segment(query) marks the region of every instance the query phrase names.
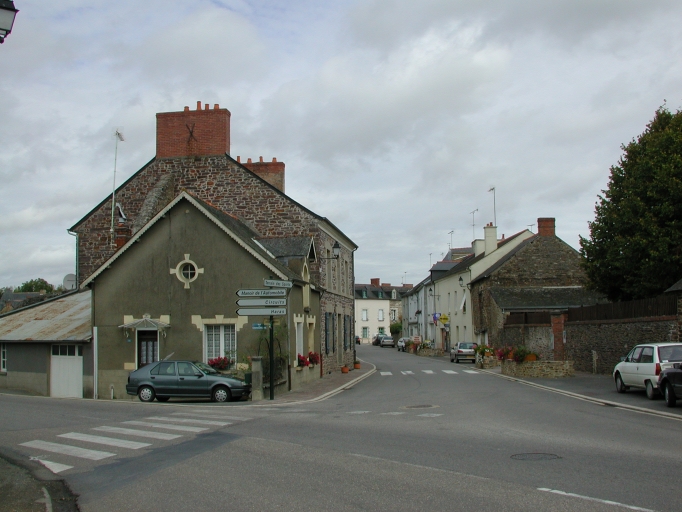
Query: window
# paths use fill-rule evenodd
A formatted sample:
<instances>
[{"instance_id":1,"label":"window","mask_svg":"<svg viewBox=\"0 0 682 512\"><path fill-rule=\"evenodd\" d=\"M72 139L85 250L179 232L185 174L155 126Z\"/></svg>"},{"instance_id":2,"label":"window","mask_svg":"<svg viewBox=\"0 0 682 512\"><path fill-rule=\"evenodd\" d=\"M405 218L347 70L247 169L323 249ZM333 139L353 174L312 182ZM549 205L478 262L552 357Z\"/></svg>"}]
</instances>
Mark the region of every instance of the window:
<instances>
[{"instance_id":1,"label":"window","mask_svg":"<svg viewBox=\"0 0 682 512\"><path fill-rule=\"evenodd\" d=\"M369 327L362 327L362 338L369 338Z\"/></svg>"},{"instance_id":2,"label":"window","mask_svg":"<svg viewBox=\"0 0 682 512\"><path fill-rule=\"evenodd\" d=\"M366 299L367 297L367 291L368 290L364 289L362 291L362 298Z\"/></svg>"},{"instance_id":3,"label":"window","mask_svg":"<svg viewBox=\"0 0 682 512\"><path fill-rule=\"evenodd\" d=\"M331 326L332 320L332 313L326 311L325 316L325 353L328 355L330 351L330 345L332 341L331 339L332 325Z\"/></svg>"},{"instance_id":4,"label":"window","mask_svg":"<svg viewBox=\"0 0 682 512\"><path fill-rule=\"evenodd\" d=\"M228 324L224 325L205 325L206 341L206 356L207 360L219 357L226 357L232 361L236 361L237 353L236 329L234 324Z\"/></svg>"},{"instance_id":5,"label":"window","mask_svg":"<svg viewBox=\"0 0 682 512\"><path fill-rule=\"evenodd\" d=\"M397 310L395 309L391 309L390 312L390 318L391 322L395 322L397 319Z\"/></svg>"},{"instance_id":6,"label":"window","mask_svg":"<svg viewBox=\"0 0 682 512\"><path fill-rule=\"evenodd\" d=\"M644 347L642 351L642 354L640 359L640 363L652 363L654 362L653 355L653 347Z\"/></svg>"},{"instance_id":7,"label":"window","mask_svg":"<svg viewBox=\"0 0 682 512\"><path fill-rule=\"evenodd\" d=\"M391 293L391 298L392 300L396 300L397 298L397 294L396 290L392 290Z\"/></svg>"},{"instance_id":8,"label":"window","mask_svg":"<svg viewBox=\"0 0 682 512\"><path fill-rule=\"evenodd\" d=\"M158 342L158 330L137 330L138 348L138 368L141 368L146 365L155 362L159 361Z\"/></svg>"},{"instance_id":9,"label":"window","mask_svg":"<svg viewBox=\"0 0 682 512\"><path fill-rule=\"evenodd\" d=\"M379 299L383 299L383 291L379 290L378 293L378 297Z\"/></svg>"},{"instance_id":10,"label":"window","mask_svg":"<svg viewBox=\"0 0 682 512\"><path fill-rule=\"evenodd\" d=\"M83 349L82 345L52 345L52 356L82 356Z\"/></svg>"},{"instance_id":11,"label":"window","mask_svg":"<svg viewBox=\"0 0 682 512\"><path fill-rule=\"evenodd\" d=\"M308 355L304 353L303 344L303 322L295 322L296 342L296 347L297 355L300 354L304 356ZM296 357L294 361L295 361L295 366L299 365L298 364L298 357Z\"/></svg>"},{"instance_id":12,"label":"window","mask_svg":"<svg viewBox=\"0 0 682 512\"><path fill-rule=\"evenodd\" d=\"M0 372L7 372L7 357L6 344L1 342L0 347Z\"/></svg>"},{"instance_id":13,"label":"window","mask_svg":"<svg viewBox=\"0 0 682 512\"><path fill-rule=\"evenodd\" d=\"M172 376L176 375L175 368L175 362L160 362L156 367L151 370L150 374L155 375L159 375Z\"/></svg>"},{"instance_id":14,"label":"window","mask_svg":"<svg viewBox=\"0 0 682 512\"><path fill-rule=\"evenodd\" d=\"M385 333L385 328L383 327L379 327L378 332L379 335L384 335Z\"/></svg>"},{"instance_id":15,"label":"window","mask_svg":"<svg viewBox=\"0 0 682 512\"><path fill-rule=\"evenodd\" d=\"M350 323L350 315L344 315L343 320L343 341L344 351L348 350L350 345L349 340L350 342L350 331L349 327Z\"/></svg>"},{"instance_id":16,"label":"window","mask_svg":"<svg viewBox=\"0 0 682 512\"><path fill-rule=\"evenodd\" d=\"M192 281L196 274L196 267L191 263L186 263L182 268L181 272L182 272L183 277L188 281Z\"/></svg>"},{"instance_id":17,"label":"window","mask_svg":"<svg viewBox=\"0 0 682 512\"><path fill-rule=\"evenodd\" d=\"M379 321L383 321L384 319L384 311L383 309L379 309L378 312L378 319Z\"/></svg>"},{"instance_id":18,"label":"window","mask_svg":"<svg viewBox=\"0 0 682 512\"><path fill-rule=\"evenodd\" d=\"M362 320L364 321L368 321L368 311L367 309L363 309L362 312Z\"/></svg>"}]
</instances>

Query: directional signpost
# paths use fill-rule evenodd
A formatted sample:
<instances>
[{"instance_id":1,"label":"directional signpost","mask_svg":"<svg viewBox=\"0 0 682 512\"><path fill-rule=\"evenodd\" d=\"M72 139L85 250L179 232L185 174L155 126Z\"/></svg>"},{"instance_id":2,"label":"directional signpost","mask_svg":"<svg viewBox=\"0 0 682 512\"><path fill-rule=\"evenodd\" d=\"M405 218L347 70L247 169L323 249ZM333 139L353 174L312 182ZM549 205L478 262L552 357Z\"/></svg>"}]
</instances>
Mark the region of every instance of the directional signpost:
<instances>
[{"instance_id":1,"label":"directional signpost","mask_svg":"<svg viewBox=\"0 0 682 512\"><path fill-rule=\"evenodd\" d=\"M270 322L270 342L269 346L270 372L270 399L274 401L274 376L275 372L274 343L274 316L285 316L287 313L287 301L288 289L292 288L293 284L291 281L264 279L264 286L271 287L266 289L241 289L237 291L237 297L249 297L247 298L241 298L235 302L241 307L236 311L239 316L269 316ZM253 324L254 329L261 330L265 328L265 324Z\"/></svg>"}]
</instances>

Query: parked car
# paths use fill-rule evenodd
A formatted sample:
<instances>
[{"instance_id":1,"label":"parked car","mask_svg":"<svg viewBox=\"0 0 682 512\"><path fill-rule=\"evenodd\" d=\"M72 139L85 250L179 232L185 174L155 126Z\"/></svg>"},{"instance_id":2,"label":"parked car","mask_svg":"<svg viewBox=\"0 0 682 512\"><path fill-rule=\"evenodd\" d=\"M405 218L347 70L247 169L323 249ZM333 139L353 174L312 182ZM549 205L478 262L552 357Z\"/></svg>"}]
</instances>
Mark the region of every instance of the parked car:
<instances>
[{"instance_id":1,"label":"parked car","mask_svg":"<svg viewBox=\"0 0 682 512\"><path fill-rule=\"evenodd\" d=\"M658 387L663 395L668 407L675 407L678 397L682 397L682 369L680 363L674 363L673 367L664 369L659 376Z\"/></svg>"},{"instance_id":2,"label":"parked car","mask_svg":"<svg viewBox=\"0 0 682 512\"><path fill-rule=\"evenodd\" d=\"M224 402L248 397L251 391L251 384L247 384L242 380L221 374L205 363L185 361L160 361L145 366L130 373L126 387L128 395L137 395L142 402L152 402L155 398L159 401L165 402L171 397L205 397L217 402Z\"/></svg>"},{"instance_id":3,"label":"parked car","mask_svg":"<svg viewBox=\"0 0 682 512\"><path fill-rule=\"evenodd\" d=\"M450 361L453 362L458 363L463 360L465 361L468 360L475 363L474 343L470 342L458 342L451 348L450 355Z\"/></svg>"},{"instance_id":4,"label":"parked car","mask_svg":"<svg viewBox=\"0 0 682 512\"><path fill-rule=\"evenodd\" d=\"M405 352L406 350L406 346L407 342L411 339L408 337L403 337L399 339L397 343L397 347L398 351L402 351Z\"/></svg>"},{"instance_id":5,"label":"parked car","mask_svg":"<svg viewBox=\"0 0 682 512\"><path fill-rule=\"evenodd\" d=\"M381 335L377 334L372 339L372 340L371 344L375 346L379 346L381 341L380 339Z\"/></svg>"},{"instance_id":6,"label":"parked car","mask_svg":"<svg viewBox=\"0 0 682 512\"><path fill-rule=\"evenodd\" d=\"M392 336L388 335L380 335L380 346L383 347L387 346L394 347L395 347L395 341Z\"/></svg>"},{"instance_id":7,"label":"parked car","mask_svg":"<svg viewBox=\"0 0 682 512\"><path fill-rule=\"evenodd\" d=\"M682 362L682 343L647 343L635 346L614 368L613 375L617 392L623 393L632 387L646 390L646 394L649 399L654 399L659 393L658 380L662 371L673 366L674 362Z\"/></svg>"}]
</instances>

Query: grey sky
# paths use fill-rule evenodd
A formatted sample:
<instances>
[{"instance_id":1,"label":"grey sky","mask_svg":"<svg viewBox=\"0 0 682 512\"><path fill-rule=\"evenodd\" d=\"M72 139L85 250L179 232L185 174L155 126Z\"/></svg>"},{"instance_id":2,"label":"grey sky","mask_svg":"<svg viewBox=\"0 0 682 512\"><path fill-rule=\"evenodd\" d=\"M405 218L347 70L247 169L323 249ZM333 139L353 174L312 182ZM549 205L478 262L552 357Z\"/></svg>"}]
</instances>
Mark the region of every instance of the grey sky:
<instances>
[{"instance_id":1,"label":"grey sky","mask_svg":"<svg viewBox=\"0 0 682 512\"><path fill-rule=\"evenodd\" d=\"M512 235L543 217L557 217L557 234L577 249L579 235L587 236L597 195L607 184L610 168L621 155L620 146L639 134L665 99L673 111L682 106L681 31L682 5L679 1L599 0L431 0L317 1L159 0L133 1L65 0L58 2L15 0L18 14L13 32L0 49L0 286L15 285L38 276L56 284L75 267L74 239L65 231L111 191L115 128L121 128L127 139L119 145L118 184L155 156L155 114L205 102L218 103L232 112L232 155L285 161L288 195L341 227L361 247L356 254L356 280L363 283L376 276L384 282L418 282L427 274L430 252L434 263L452 245L467 246L472 240L471 211L476 210L476 236L493 217L492 185L496 187L498 234Z\"/></svg>"}]
</instances>

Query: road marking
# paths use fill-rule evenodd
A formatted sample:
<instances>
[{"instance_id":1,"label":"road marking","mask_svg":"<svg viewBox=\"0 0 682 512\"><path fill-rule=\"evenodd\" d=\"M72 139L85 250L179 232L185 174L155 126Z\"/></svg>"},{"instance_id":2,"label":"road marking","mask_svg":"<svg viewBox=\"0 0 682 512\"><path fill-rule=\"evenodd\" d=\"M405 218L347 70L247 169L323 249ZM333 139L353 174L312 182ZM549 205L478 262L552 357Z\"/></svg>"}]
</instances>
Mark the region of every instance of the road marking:
<instances>
[{"instance_id":1,"label":"road marking","mask_svg":"<svg viewBox=\"0 0 682 512\"><path fill-rule=\"evenodd\" d=\"M441 416L444 414L424 413L426 414L421 414L417 416L422 417L426 417L431 418Z\"/></svg>"},{"instance_id":2,"label":"road marking","mask_svg":"<svg viewBox=\"0 0 682 512\"><path fill-rule=\"evenodd\" d=\"M70 466L64 464L56 463L51 461L43 460L37 457L31 457L30 460L35 460L42 464L48 469L54 473L57 474L63 471L74 468Z\"/></svg>"},{"instance_id":3,"label":"road marking","mask_svg":"<svg viewBox=\"0 0 682 512\"><path fill-rule=\"evenodd\" d=\"M453 370L443 370L444 373L449 374L458 374L458 372Z\"/></svg>"},{"instance_id":4,"label":"road marking","mask_svg":"<svg viewBox=\"0 0 682 512\"><path fill-rule=\"evenodd\" d=\"M61 434L56 437L60 437L80 441L117 447L121 448L136 449L144 448L152 445L151 444L107 437L71 432L72 433Z\"/></svg>"},{"instance_id":5,"label":"road marking","mask_svg":"<svg viewBox=\"0 0 682 512\"><path fill-rule=\"evenodd\" d=\"M400 415L407 414L404 412L389 412L385 413L379 413L382 415Z\"/></svg>"},{"instance_id":6,"label":"road marking","mask_svg":"<svg viewBox=\"0 0 682 512\"><path fill-rule=\"evenodd\" d=\"M537 490L561 495L564 496L573 497L590 501L627 508L627 509L640 511L647 512L655 512L651 509L643 508L625 504L613 501L600 499L572 493L556 490L545 488L538 488Z\"/></svg>"},{"instance_id":7,"label":"road marking","mask_svg":"<svg viewBox=\"0 0 682 512\"><path fill-rule=\"evenodd\" d=\"M351 412L347 412L347 414L364 414L372 412L370 411L349 411Z\"/></svg>"},{"instance_id":8,"label":"road marking","mask_svg":"<svg viewBox=\"0 0 682 512\"><path fill-rule=\"evenodd\" d=\"M161 417L149 417L145 419L160 421L167 421L185 423L195 423L203 425L225 426L233 424L229 422L222 422L210 420L192 419L179 418Z\"/></svg>"},{"instance_id":9,"label":"road marking","mask_svg":"<svg viewBox=\"0 0 682 512\"><path fill-rule=\"evenodd\" d=\"M392 372L384 371L380 372L380 375L383 376L388 376L392 375Z\"/></svg>"},{"instance_id":10,"label":"road marking","mask_svg":"<svg viewBox=\"0 0 682 512\"><path fill-rule=\"evenodd\" d=\"M411 371L402 371L400 372L404 375L412 375L415 374Z\"/></svg>"},{"instance_id":11,"label":"road marking","mask_svg":"<svg viewBox=\"0 0 682 512\"><path fill-rule=\"evenodd\" d=\"M183 431L190 432L201 432L209 429L208 428L202 427L196 427L181 425L163 424L150 422L136 421L125 421L124 424L159 428L163 428L171 430Z\"/></svg>"},{"instance_id":12,"label":"road marking","mask_svg":"<svg viewBox=\"0 0 682 512\"><path fill-rule=\"evenodd\" d=\"M238 421L248 421L254 419L249 417L231 416L219 415L221 414L206 413L203 411L197 410L190 413L178 412L172 413L173 416L194 416L201 415L202 417L209 418L229 420Z\"/></svg>"},{"instance_id":13,"label":"road marking","mask_svg":"<svg viewBox=\"0 0 682 512\"><path fill-rule=\"evenodd\" d=\"M117 455L116 454L107 452L86 449L68 445L65 445L38 440L37 440L19 444L30 448L34 448L50 452L62 454L92 460L100 460Z\"/></svg>"},{"instance_id":14,"label":"road marking","mask_svg":"<svg viewBox=\"0 0 682 512\"><path fill-rule=\"evenodd\" d=\"M93 430L119 434L163 440L173 440L182 437L182 435L150 431L146 431L116 427L104 426L93 428Z\"/></svg>"},{"instance_id":15,"label":"road marking","mask_svg":"<svg viewBox=\"0 0 682 512\"><path fill-rule=\"evenodd\" d=\"M428 374L434 374L434 371L432 370L422 370L423 373Z\"/></svg>"},{"instance_id":16,"label":"road marking","mask_svg":"<svg viewBox=\"0 0 682 512\"><path fill-rule=\"evenodd\" d=\"M473 374L479 374L479 372L472 370L462 370L466 373Z\"/></svg>"}]
</instances>

